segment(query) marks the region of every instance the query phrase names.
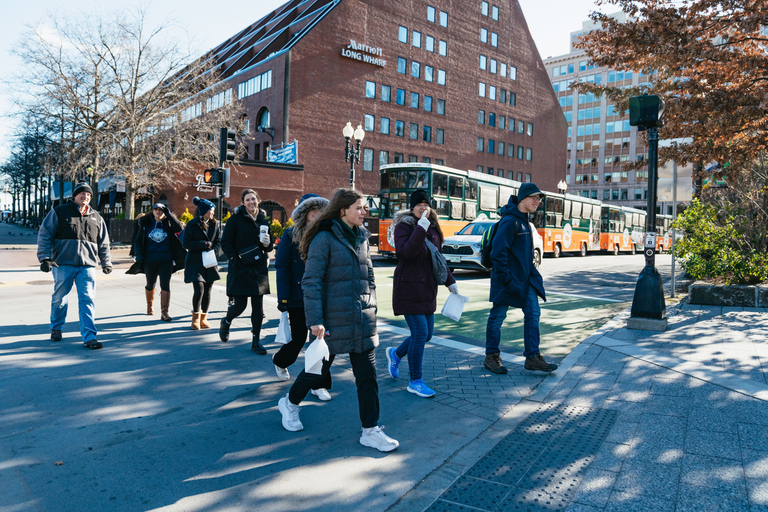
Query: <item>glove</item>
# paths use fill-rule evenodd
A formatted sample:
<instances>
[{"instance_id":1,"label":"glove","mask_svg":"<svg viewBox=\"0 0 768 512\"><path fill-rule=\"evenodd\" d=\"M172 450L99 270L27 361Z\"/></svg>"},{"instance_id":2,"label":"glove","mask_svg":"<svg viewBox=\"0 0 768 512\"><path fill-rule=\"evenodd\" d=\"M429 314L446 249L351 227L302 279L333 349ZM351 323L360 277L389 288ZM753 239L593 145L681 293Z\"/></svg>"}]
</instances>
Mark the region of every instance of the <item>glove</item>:
<instances>
[{"instance_id":1,"label":"glove","mask_svg":"<svg viewBox=\"0 0 768 512\"><path fill-rule=\"evenodd\" d=\"M41 262L40 267L41 271L45 272L46 273L51 272L52 268L52 263L50 259L46 259Z\"/></svg>"},{"instance_id":2,"label":"glove","mask_svg":"<svg viewBox=\"0 0 768 512\"><path fill-rule=\"evenodd\" d=\"M212 249L212 242L208 241L204 242L206 243L206 249L208 250Z\"/></svg>"},{"instance_id":3,"label":"glove","mask_svg":"<svg viewBox=\"0 0 768 512\"><path fill-rule=\"evenodd\" d=\"M428 210L425 210L421 218L418 222L418 226L423 228L426 232L427 231L431 224L429 219L428 218Z\"/></svg>"},{"instance_id":4,"label":"glove","mask_svg":"<svg viewBox=\"0 0 768 512\"><path fill-rule=\"evenodd\" d=\"M259 238L262 245L266 247L269 246L270 242L270 238L269 234L265 233L261 233Z\"/></svg>"},{"instance_id":5,"label":"glove","mask_svg":"<svg viewBox=\"0 0 768 512\"><path fill-rule=\"evenodd\" d=\"M277 307L278 311L282 312L286 312L288 309L287 301L283 300L281 301L279 301Z\"/></svg>"},{"instance_id":6,"label":"glove","mask_svg":"<svg viewBox=\"0 0 768 512\"><path fill-rule=\"evenodd\" d=\"M450 293L457 294L457 295L459 294L458 287L456 283L454 283L448 286Z\"/></svg>"},{"instance_id":7,"label":"glove","mask_svg":"<svg viewBox=\"0 0 768 512\"><path fill-rule=\"evenodd\" d=\"M112 266L107 266L102 268L102 272L107 275L111 273L112 271Z\"/></svg>"}]
</instances>

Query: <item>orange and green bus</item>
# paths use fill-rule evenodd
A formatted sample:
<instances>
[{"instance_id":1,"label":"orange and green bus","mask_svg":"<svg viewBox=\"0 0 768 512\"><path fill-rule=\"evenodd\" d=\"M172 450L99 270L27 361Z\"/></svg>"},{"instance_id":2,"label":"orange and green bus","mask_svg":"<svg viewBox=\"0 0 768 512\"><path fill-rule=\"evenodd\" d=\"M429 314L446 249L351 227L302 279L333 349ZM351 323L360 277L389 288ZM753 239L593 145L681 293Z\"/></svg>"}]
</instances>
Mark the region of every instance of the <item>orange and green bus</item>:
<instances>
[{"instance_id":1,"label":"orange and green bus","mask_svg":"<svg viewBox=\"0 0 768 512\"><path fill-rule=\"evenodd\" d=\"M564 252L577 253L581 256L586 256L589 251L595 251L599 249L599 243L601 202L597 200L573 195L545 192L537 210L531 214L531 220L542 238L543 242L544 253L552 255L557 258Z\"/></svg>"},{"instance_id":2,"label":"orange and green bus","mask_svg":"<svg viewBox=\"0 0 768 512\"><path fill-rule=\"evenodd\" d=\"M646 219L646 211L624 206L610 205L604 204L601 210L600 243L600 250L617 255L622 252L627 252L633 254L643 249L643 241Z\"/></svg>"}]
</instances>

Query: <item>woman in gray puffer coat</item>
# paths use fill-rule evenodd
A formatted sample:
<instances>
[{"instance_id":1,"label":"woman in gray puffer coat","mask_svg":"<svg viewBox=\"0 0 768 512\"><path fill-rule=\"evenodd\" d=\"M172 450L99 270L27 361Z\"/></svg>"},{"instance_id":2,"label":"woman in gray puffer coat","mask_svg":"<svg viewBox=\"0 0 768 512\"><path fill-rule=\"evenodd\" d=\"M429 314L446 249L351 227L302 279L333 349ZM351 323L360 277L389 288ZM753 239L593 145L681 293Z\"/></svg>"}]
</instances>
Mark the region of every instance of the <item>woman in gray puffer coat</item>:
<instances>
[{"instance_id":1,"label":"woman in gray puffer coat","mask_svg":"<svg viewBox=\"0 0 768 512\"><path fill-rule=\"evenodd\" d=\"M299 405L316 383L322 381L328 372L336 354L348 353L356 382L360 417L363 429L359 443L383 451L395 450L400 443L384 434L378 425L379 413L378 387L376 377L375 348L378 344L376 321L377 307L373 268L370 257L368 240L370 233L362 227L367 210L363 196L355 190L341 188L334 195L329 204L307 230L301 242L300 252L307 263L302 282L306 319L311 331L319 340L324 339L330 353L330 359L323 361L321 375L300 373L287 396L279 400L278 407L282 415L282 424L287 431L298 431L304 429L299 417Z\"/></svg>"}]
</instances>

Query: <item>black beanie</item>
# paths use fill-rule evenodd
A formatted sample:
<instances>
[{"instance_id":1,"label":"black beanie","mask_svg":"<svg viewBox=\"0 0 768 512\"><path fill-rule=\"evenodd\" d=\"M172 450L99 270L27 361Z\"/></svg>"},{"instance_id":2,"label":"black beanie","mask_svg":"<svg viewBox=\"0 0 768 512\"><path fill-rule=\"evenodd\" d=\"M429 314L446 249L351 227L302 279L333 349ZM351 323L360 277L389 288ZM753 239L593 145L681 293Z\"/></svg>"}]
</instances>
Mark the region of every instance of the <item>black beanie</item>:
<instances>
[{"instance_id":1,"label":"black beanie","mask_svg":"<svg viewBox=\"0 0 768 512\"><path fill-rule=\"evenodd\" d=\"M79 193L84 192L88 192L92 197L93 195L93 191L89 185L85 182L81 182L77 184L76 185L73 191L72 198L76 197Z\"/></svg>"},{"instance_id":2,"label":"black beanie","mask_svg":"<svg viewBox=\"0 0 768 512\"><path fill-rule=\"evenodd\" d=\"M431 198L426 190L420 189L412 193L410 197L410 208L412 209L418 205L422 203L426 203L431 205Z\"/></svg>"}]
</instances>

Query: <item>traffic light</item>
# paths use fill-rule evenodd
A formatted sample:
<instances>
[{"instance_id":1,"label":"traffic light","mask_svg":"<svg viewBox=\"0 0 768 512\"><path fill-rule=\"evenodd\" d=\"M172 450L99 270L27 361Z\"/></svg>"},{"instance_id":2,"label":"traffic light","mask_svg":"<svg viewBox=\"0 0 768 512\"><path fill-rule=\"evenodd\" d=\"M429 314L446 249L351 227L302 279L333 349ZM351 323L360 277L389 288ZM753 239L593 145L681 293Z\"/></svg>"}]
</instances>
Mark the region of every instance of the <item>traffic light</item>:
<instances>
[{"instance_id":1,"label":"traffic light","mask_svg":"<svg viewBox=\"0 0 768 512\"><path fill-rule=\"evenodd\" d=\"M225 162L235 160L235 152L236 144L235 142L236 132L227 128L221 128L220 135L220 166L223 167Z\"/></svg>"},{"instance_id":2,"label":"traffic light","mask_svg":"<svg viewBox=\"0 0 768 512\"><path fill-rule=\"evenodd\" d=\"M207 184L211 185L215 185L222 184L224 180L224 172L220 169L212 168L204 171L203 177L203 181Z\"/></svg>"},{"instance_id":3,"label":"traffic light","mask_svg":"<svg viewBox=\"0 0 768 512\"><path fill-rule=\"evenodd\" d=\"M641 131L650 128L663 126L664 107L664 103L660 96L643 94L645 95L629 97L629 106L630 116L629 121L631 126L637 126Z\"/></svg>"}]
</instances>

